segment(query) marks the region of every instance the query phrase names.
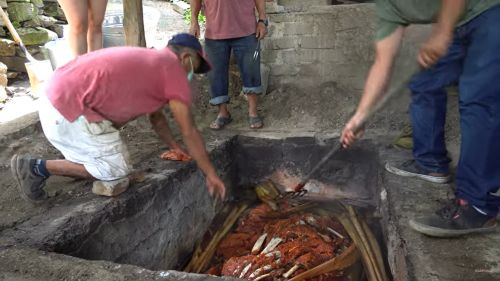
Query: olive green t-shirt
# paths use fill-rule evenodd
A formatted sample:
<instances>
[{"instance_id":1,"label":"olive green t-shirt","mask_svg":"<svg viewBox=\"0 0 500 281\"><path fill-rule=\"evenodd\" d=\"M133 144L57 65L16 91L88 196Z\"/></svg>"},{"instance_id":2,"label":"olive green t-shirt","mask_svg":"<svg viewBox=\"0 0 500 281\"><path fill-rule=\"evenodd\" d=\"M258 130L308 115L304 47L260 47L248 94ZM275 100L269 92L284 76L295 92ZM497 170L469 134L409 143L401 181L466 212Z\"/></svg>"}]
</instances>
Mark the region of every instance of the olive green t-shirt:
<instances>
[{"instance_id":1,"label":"olive green t-shirt","mask_svg":"<svg viewBox=\"0 0 500 281\"><path fill-rule=\"evenodd\" d=\"M381 40L393 33L398 26L406 26L410 24L425 24L435 22L441 6L441 0L376 0L376 12L378 19L378 26L376 34L376 40ZM500 4L500 0L466 0L466 5L464 13L457 26L459 26L464 24L486 10L496 5Z\"/></svg>"}]
</instances>

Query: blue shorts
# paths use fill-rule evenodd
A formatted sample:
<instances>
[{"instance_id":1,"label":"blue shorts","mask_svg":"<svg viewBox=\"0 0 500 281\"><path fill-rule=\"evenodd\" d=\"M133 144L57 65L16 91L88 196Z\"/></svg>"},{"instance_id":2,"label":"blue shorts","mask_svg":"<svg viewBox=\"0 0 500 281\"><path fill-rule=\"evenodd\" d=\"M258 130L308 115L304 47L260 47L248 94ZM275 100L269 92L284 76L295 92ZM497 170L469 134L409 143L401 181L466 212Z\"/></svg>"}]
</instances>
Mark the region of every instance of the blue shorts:
<instances>
[{"instance_id":1,"label":"blue shorts","mask_svg":"<svg viewBox=\"0 0 500 281\"><path fill-rule=\"evenodd\" d=\"M258 57L254 60L254 53L257 47L258 40L254 34L245 37L217 40L205 39L205 49L213 69L207 74L210 82L210 96L211 94L210 104L215 105L226 103L230 100L228 91L229 87L229 71L230 55L232 50L240 70L243 84L243 93L247 94L251 93L256 95L262 94L261 76L260 69L260 51Z\"/></svg>"}]
</instances>

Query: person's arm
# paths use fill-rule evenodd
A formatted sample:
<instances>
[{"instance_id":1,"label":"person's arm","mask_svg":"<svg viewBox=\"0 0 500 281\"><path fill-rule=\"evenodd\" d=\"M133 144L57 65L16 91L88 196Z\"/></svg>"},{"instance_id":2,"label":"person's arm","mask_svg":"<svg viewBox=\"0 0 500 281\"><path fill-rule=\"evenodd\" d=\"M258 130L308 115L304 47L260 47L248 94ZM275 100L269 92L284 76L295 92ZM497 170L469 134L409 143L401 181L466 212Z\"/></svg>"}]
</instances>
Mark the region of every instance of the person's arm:
<instances>
[{"instance_id":1,"label":"person's arm","mask_svg":"<svg viewBox=\"0 0 500 281\"><path fill-rule=\"evenodd\" d=\"M178 150L182 151L182 149L173 137L167 121L164 114L161 109L157 111L148 115L149 120L154 130L158 135L163 142L168 145L170 149Z\"/></svg>"},{"instance_id":2,"label":"person's arm","mask_svg":"<svg viewBox=\"0 0 500 281\"><path fill-rule=\"evenodd\" d=\"M170 102L170 109L175 119L181 130L184 141L191 156L196 161L198 166L203 172L206 175L208 188L211 195L215 192L219 197L224 198L225 194L225 188L224 184L217 174L217 173L209 158L207 151L206 151L204 142L198 130L194 126L194 124L189 107L180 101L172 100Z\"/></svg>"},{"instance_id":3,"label":"person's arm","mask_svg":"<svg viewBox=\"0 0 500 281\"><path fill-rule=\"evenodd\" d=\"M191 14L191 20L190 33L195 36L198 37L200 36L200 28L198 20L198 16L200 12L202 4L202 0L190 0Z\"/></svg>"},{"instance_id":4,"label":"person's arm","mask_svg":"<svg viewBox=\"0 0 500 281\"><path fill-rule=\"evenodd\" d=\"M443 55L445 55L452 40L454 31L457 23L464 12L465 8L465 0L441 0L441 7L437 21L433 28L432 34L428 41L424 44L422 46L419 52L418 61L423 67L428 68L435 64Z\"/></svg>"},{"instance_id":5,"label":"person's arm","mask_svg":"<svg viewBox=\"0 0 500 281\"><path fill-rule=\"evenodd\" d=\"M384 96L387 85L392 73L392 67L401 43L404 31L404 27L400 26L391 34L385 38L377 42L375 46L376 52L375 60L369 72L367 80L365 84L364 91L360 102L354 115L346 125L342 133L341 141L345 148L346 147L351 146L354 141L362 136L363 131L361 127L367 115Z\"/></svg>"},{"instance_id":6,"label":"person's arm","mask_svg":"<svg viewBox=\"0 0 500 281\"><path fill-rule=\"evenodd\" d=\"M255 4L258 14L258 19L261 20L266 20L267 18L266 12L265 9L265 0L255 0ZM263 39L266 36L267 32L267 27L262 23L258 23L256 29L256 36L259 40Z\"/></svg>"}]
</instances>

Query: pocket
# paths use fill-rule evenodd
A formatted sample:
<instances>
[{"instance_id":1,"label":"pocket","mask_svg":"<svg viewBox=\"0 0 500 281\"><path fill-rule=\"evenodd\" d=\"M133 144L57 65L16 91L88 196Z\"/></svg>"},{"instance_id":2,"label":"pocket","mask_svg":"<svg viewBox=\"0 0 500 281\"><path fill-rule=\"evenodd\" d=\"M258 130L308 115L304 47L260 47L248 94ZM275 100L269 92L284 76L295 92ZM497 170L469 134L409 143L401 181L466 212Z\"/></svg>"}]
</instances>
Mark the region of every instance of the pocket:
<instances>
[{"instance_id":1,"label":"pocket","mask_svg":"<svg viewBox=\"0 0 500 281\"><path fill-rule=\"evenodd\" d=\"M88 134L97 136L98 135L102 135L112 133L116 133L118 130L113 126L112 122L108 121L109 120L104 120L100 122L92 122L94 123L88 122L88 121L84 116L80 116L77 121Z\"/></svg>"}]
</instances>

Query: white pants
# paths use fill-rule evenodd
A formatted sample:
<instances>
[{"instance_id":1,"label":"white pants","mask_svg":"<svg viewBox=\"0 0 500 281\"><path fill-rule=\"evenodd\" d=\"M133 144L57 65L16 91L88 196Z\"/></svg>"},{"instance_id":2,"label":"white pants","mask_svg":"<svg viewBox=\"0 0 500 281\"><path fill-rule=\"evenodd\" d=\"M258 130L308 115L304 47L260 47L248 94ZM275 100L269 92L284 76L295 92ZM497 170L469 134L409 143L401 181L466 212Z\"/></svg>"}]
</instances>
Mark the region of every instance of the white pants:
<instances>
[{"instance_id":1,"label":"white pants","mask_svg":"<svg viewBox=\"0 0 500 281\"><path fill-rule=\"evenodd\" d=\"M44 94L40 98L39 111L40 121L45 135L52 145L56 148L64 155L65 159L75 163L82 164L91 175L97 179L106 181L115 180L127 176L132 170L130 163L128 151L119 134L118 130L114 128L111 122L106 120L98 123L90 123L84 116L80 116L76 121L70 122L63 117L53 106Z\"/></svg>"}]
</instances>

